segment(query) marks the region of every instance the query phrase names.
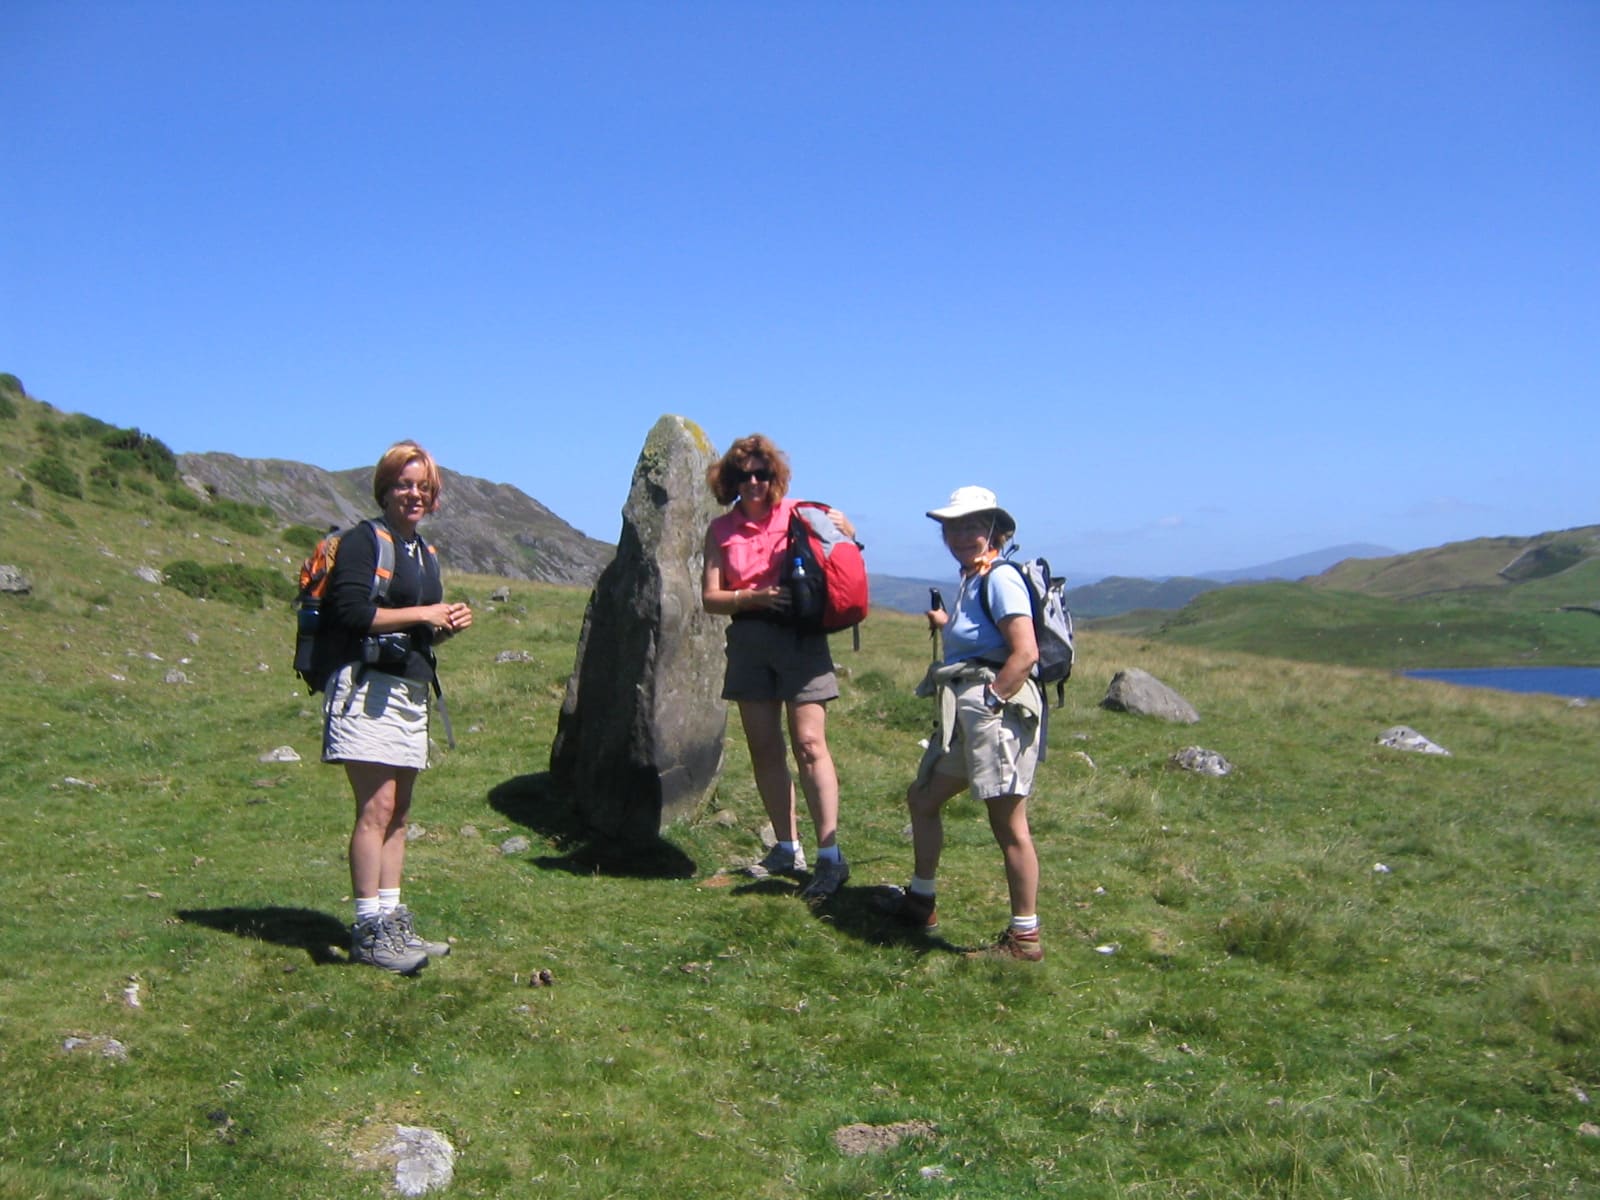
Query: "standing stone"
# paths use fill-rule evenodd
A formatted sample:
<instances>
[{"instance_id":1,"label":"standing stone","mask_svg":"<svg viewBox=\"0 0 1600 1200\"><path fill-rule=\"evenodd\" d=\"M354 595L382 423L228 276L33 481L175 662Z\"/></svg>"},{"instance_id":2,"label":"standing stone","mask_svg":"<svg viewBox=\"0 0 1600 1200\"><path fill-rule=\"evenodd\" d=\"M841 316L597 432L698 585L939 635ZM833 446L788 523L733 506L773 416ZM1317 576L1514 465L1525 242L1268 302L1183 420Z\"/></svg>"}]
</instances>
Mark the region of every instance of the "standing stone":
<instances>
[{"instance_id":1,"label":"standing stone","mask_svg":"<svg viewBox=\"0 0 1600 1200\"><path fill-rule=\"evenodd\" d=\"M588 601L574 669L568 683L550 759L552 781L592 832L644 845L655 839L665 825L693 813L714 788L722 762L727 707L721 699L724 618L705 615L700 602L705 530L720 511L706 484L706 472L717 455L699 426L681 417L663 416L650 431L635 467L616 554L603 571Z\"/></svg>"}]
</instances>

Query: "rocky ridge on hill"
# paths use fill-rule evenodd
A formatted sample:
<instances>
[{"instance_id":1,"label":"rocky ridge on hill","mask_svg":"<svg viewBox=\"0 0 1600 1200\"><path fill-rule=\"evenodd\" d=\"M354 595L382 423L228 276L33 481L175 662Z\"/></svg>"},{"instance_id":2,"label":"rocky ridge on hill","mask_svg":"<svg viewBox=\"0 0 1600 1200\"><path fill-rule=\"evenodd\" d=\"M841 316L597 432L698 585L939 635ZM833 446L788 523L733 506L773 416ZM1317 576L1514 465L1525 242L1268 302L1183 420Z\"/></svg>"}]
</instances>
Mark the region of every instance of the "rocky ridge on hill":
<instances>
[{"instance_id":1,"label":"rocky ridge on hill","mask_svg":"<svg viewBox=\"0 0 1600 1200\"><path fill-rule=\"evenodd\" d=\"M444 504L427 523L427 532L454 571L591 587L615 548L579 532L538 501L512 486L444 470ZM373 513L370 466L334 471L286 460L241 458L227 453L180 454L177 461L186 481L220 497L269 508L280 521L318 527L350 524Z\"/></svg>"}]
</instances>

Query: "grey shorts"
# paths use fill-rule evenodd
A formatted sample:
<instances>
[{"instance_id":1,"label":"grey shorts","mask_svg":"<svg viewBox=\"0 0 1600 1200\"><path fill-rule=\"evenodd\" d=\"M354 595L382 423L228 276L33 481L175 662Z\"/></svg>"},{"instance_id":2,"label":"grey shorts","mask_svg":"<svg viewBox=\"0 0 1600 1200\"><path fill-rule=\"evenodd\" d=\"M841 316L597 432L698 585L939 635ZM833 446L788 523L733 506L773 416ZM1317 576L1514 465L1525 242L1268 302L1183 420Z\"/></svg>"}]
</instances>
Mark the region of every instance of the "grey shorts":
<instances>
[{"instance_id":1,"label":"grey shorts","mask_svg":"<svg viewBox=\"0 0 1600 1200\"><path fill-rule=\"evenodd\" d=\"M919 768L918 777L925 780L934 774L967 781L972 798L983 801L1008 796L1028 796L1031 792L1040 750L1042 724L1035 715L1020 705L1008 704L998 713L990 711L983 703L983 681L975 680L957 686L954 732L948 750L931 741ZM1038 687L1030 680L1024 687Z\"/></svg>"},{"instance_id":2,"label":"grey shorts","mask_svg":"<svg viewBox=\"0 0 1600 1200\"><path fill-rule=\"evenodd\" d=\"M727 664L721 698L734 701L774 700L803 703L824 702L837 698L839 691L827 635L820 633L799 634L795 629L759 618L730 621L726 637Z\"/></svg>"},{"instance_id":3,"label":"grey shorts","mask_svg":"<svg viewBox=\"0 0 1600 1200\"><path fill-rule=\"evenodd\" d=\"M359 666L349 663L330 678L325 694L322 762L358 761L422 770L428 766L429 744L428 684L367 668L352 696L352 682Z\"/></svg>"}]
</instances>

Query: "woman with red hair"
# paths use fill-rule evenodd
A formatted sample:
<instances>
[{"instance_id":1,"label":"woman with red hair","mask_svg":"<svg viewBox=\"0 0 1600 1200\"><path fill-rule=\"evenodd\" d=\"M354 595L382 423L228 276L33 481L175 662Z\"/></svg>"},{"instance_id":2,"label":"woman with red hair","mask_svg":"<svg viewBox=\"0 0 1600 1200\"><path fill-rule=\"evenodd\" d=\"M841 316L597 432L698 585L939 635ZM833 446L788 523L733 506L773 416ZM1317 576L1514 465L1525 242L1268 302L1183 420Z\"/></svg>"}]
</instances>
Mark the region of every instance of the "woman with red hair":
<instances>
[{"instance_id":1,"label":"woman with red hair","mask_svg":"<svg viewBox=\"0 0 1600 1200\"><path fill-rule=\"evenodd\" d=\"M466 603L445 603L434 550L418 534L419 521L438 509L443 483L435 460L416 442L402 441L387 450L375 468L373 491L382 516L348 532L341 540L328 585L323 614L339 642L343 662L325 688L323 762L342 762L354 796L356 814L348 852L356 919L351 928L351 960L408 975L449 950L449 944L420 939L399 896L414 783L429 757L429 689L436 679L433 645L472 625L472 611ZM386 596L374 594L382 538L394 546L392 574Z\"/></svg>"},{"instance_id":2,"label":"woman with red hair","mask_svg":"<svg viewBox=\"0 0 1600 1200\"><path fill-rule=\"evenodd\" d=\"M786 497L791 472L785 455L763 434L738 439L706 475L717 502L733 506L709 525L705 542L702 599L705 612L732 616L727 633L727 663L722 698L736 702L750 752L756 785L777 841L766 856L746 870L754 877L803 875L807 864L798 836L793 782L784 735L786 723L802 791L818 837L817 864L801 894L810 901L831 897L849 877L849 868L837 844L839 792L836 771L826 739L826 704L840 694L825 633L800 631L788 622L789 595L780 582L793 503ZM854 537L854 528L840 511L829 509L828 515L846 537Z\"/></svg>"}]
</instances>

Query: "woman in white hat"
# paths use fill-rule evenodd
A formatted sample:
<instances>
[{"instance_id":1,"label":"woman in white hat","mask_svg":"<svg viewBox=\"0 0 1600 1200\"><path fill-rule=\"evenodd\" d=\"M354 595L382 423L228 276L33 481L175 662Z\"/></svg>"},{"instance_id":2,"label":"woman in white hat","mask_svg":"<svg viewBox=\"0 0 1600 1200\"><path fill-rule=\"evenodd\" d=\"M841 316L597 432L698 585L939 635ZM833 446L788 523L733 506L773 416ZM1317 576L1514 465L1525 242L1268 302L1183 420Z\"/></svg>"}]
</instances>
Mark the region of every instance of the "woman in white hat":
<instances>
[{"instance_id":1,"label":"woman in white hat","mask_svg":"<svg viewBox=\"0 0 1600 1200\"><path fill-rule=\"evenodd\" d=\"M1004 857L1012 916L1009 925L985 952L1034 962L1042 958L1037 911L1038 864L1025 810L1042 741L1044 699L1032 673L1038 658L1031 597L1019 570L990 571L1015 531L1016 523L987 487L958 487L947 504L926 513L940 525L944 543L961 567L961 583L952 611L929 610L930 627L943 631L944 658L932 666L918 693L940 697L940 723L906 796L913 832L914 874L908 887L895 893L889 910L898 919L928 932L937 928L936 875L943 844L942 807L965 788L986 805L991 828Z\"/></svg>"}]
</instances>

